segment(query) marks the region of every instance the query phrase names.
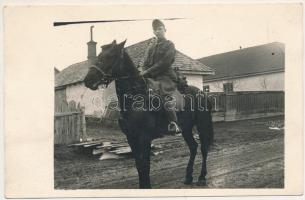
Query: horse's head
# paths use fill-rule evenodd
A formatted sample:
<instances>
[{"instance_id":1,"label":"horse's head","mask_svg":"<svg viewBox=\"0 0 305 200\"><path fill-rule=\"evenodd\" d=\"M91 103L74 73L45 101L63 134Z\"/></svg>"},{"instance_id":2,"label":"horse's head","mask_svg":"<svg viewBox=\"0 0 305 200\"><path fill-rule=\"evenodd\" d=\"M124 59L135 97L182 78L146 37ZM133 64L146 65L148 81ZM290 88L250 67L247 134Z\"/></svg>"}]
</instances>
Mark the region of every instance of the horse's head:
<instances>
[{"instance_id":1,"label":"horse's head","mask_svg":"<svg viewBox=\"0 0 305 200\"><path fill-rule=\"evenodd\" d=\"M121 59L123 52L124 47L126 40L121 43L117 44L115 39L112 43L102 46L102 50L98 57L96 64L91 67L90 68L84 80L85 86L93 90L97 89L100 84L104 85L107 87L109 83L113 81L118 75L119 70L121 63Z\"/></svg>"}]
</instances>

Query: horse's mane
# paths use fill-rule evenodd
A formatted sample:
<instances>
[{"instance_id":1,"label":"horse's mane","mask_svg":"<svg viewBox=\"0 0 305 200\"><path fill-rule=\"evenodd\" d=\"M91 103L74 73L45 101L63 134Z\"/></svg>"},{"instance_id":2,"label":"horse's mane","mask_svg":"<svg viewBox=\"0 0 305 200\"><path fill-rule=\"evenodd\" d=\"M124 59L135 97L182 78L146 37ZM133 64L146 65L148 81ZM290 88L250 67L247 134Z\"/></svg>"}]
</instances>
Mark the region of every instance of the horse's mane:
<instances>
[{"instance_id":1,"label":"horse's mane","mask_svg":"<svg viewBox=\"0 0 305 200\"><path fill-rule=\"evenodd\" d=\"M127 52L125 48L124 51L124 60L126 67L129 67L129 70L132 70L132 73L137 74L139 73L139 71L131 58Z\"/></svg>"}]
</instances>

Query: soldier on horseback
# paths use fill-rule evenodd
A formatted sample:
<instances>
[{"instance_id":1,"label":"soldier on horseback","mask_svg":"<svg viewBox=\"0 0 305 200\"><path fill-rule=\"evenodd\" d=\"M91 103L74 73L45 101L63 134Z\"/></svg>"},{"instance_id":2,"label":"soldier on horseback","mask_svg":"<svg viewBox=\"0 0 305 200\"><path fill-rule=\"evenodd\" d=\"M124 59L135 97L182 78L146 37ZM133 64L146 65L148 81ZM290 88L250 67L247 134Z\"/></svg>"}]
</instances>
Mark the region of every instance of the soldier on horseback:
<instances>
[{"instance_id":1,"label":"soldier on horseback","mask_svg":"<svg viewBox=\"0 0 305 200\"><path fill-rule=\"evenodd\" d=\"M177 75L173 68L171 66L174 62L176 50L174 45L171 41L166 39L165 36L166 29L164 24L160 20L156 19L152 21L152 27L156 38L154 38L149 46L145 56L143 70L140 74L145 77L150 78L159 83L159 89L162 99L162 103L167 117L169 121L168 131L171 133L179 133L182 131L178 125L178 121L175 109L173 107L169 102L174 99L172 95L176 89Z\"/></svg>"},{"instance_id":2,"label":"soldier on horseback","mask_svg":"<svg viewBox=\"0 0 305 200\"><path fill-rule=\"evenodd\" d=\"M175 57L175 48L172 42L165 39L164 35L166 30L163 23L159 20L154 20L153 24L154 32L157 37L149 48L145 60L144 69L139 77L139 70L132 60L127 51L124 50L125 41L117 45L115 40L110 44L103 46L103 50L98 57L97 65L93 65L89 70L84 80L85 86L96 91L101 83L107 85L114 80L119 106L121 109L120 117L118 122L122 131L126 136L129 145L132 151L138 173L140 188L151 188L150 177L150 166L151 144L152 140L164 134L167 123L161 116L163 112L155 112L147 111L147 102L153 98L146 98L158 93L158 108L160 108L160 94L162 94L164 101L171 97L176 97L178 86L182 94L186 94L193 99L185 98L183 109L179 110L179 124L183 132L182 136L186 142L190 151L190 155L186 171L184 182L186 184L192 184L193 180L193 170L198 144L194 138L192 131L194 126L196 126L198 133L201 146L202 162L201 172L197 183L200 185L206 185L207 168L206 167L208 151L210 146L213 142L214 135L211 111L199 109L199 104L194 102L192 108L192 99L199 101L204 100L197 97L199 89L193 86L188 86L186 81L181 75L177 75L172 67ZM172 132L176 133L180 131L175 110L165 108L169 105L166 101L163 106L169 120L169 124L168 129ZM132 97L141 97L145 102L139 107L144 109L133 109L134 102L138 103L137 99ZM147 92L147 84L150 88L161 91L150 94L151 89ZM157 87L151 87L150 82L155 82ZM148 78L143 80L143 76Z\"/></svg>"}]
</instances>

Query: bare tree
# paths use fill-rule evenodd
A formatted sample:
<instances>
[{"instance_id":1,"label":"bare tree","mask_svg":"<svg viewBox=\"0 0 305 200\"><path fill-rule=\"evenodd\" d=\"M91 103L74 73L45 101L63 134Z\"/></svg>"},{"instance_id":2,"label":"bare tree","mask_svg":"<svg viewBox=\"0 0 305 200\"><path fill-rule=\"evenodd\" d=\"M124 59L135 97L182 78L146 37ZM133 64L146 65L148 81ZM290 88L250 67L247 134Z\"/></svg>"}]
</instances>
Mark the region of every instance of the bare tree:
<instances>
[{"instance_id":1,"label":"bare tree","mask_svg":"<svg viewBox=\"0 0 305 200\"><path fill-rule=\"evenodd\" d=\"M260 85L262 89L262 90L267 91L268 89L267 78L264 76L260 77L260 78L259 82L260 80Z\"/></svg>"}]
</instances>

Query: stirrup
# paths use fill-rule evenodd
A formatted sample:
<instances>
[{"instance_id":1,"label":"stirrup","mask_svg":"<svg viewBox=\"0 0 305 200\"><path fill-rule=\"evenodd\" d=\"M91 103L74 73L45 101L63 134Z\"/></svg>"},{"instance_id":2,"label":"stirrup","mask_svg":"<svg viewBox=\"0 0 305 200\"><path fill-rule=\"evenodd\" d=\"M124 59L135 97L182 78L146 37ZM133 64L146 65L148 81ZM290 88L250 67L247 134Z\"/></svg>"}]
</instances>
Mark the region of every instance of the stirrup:
<instances>
[{"instance_id":1,"label":"stirrup","mask_svg":"<svg viewBox=\"0 0 305 200\"><path fill-rule=\"evenodd\" d=\"M180 128L177 124L177 123L173 121L169 123L168 128L168 132L171 133L177 134L181 133L181 129ZM173 124L174 128L173 129L171 128Z\"/></svg>"}]
</instances>

